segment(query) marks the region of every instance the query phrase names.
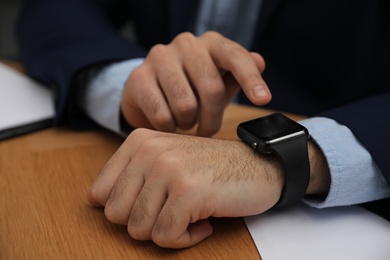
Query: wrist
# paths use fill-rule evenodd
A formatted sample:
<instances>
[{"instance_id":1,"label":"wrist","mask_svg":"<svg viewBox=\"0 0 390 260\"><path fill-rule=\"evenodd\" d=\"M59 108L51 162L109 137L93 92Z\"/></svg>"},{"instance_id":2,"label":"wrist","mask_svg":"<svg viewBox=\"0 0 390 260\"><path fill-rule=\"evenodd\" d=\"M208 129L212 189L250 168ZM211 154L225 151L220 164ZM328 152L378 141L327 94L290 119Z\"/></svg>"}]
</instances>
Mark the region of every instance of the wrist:
<instances>
[{"instance_id":1,"label":"wrist","mask_svg":"<svg viewBox=\"0 0 390 260\"><path fill-rule=\"evenodd\" d=\"M310 165L308 153L308 144L309 134L306 128L290 119L284 115L279 113L276 113L260 118L241 123L237 129L237 133L240 138L258 152L270 155L275 155L282 163L284 175L284 184L281 196L275 207L281 207L290 205L300 200L305 194L307 190L310 178Z\"/></svg>"},{"instance_id":2,"label":"wrist","mask_svg":"<svg viewBox=\"0 0 390 260\"><path fill-rule=\"evenodd\" d=\"M310 179L308 187L306 191L305 195L327 195L329 191L330 185L330 173L328 165L325 157L323 153L320 148L314 141L310 140L308 143L308 149L310 165Z\"/></svg>"}]
</instances>

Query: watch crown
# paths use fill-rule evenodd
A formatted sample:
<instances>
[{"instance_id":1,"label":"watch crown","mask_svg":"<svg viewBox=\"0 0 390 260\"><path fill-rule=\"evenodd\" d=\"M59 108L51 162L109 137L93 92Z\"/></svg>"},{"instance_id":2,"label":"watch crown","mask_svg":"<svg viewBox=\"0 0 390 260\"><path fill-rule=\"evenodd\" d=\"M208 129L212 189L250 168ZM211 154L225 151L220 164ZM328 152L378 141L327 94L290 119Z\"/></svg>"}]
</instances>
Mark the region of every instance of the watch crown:
<instances>
[{"instance_id":1,"label":"watch crown","mask_svg":"<svg viewBox=\"0 0 390 260\"><path fill-rule=\"evenodd\" d=\"M252 148L256 150L258 146L259 145L255 142L254 141L251 145Z\"/></svg>"}]
</instances>

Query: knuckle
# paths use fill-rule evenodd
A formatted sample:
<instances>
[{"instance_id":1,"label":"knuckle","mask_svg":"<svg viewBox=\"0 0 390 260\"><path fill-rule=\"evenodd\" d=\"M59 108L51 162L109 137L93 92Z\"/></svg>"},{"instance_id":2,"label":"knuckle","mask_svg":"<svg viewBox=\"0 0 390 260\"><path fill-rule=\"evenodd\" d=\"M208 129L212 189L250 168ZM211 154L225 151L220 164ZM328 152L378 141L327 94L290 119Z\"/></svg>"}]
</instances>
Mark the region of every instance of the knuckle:
<instances>
[{"instance_id":1,"label":"knuckle","mask_svg":"<svg viewBox=\"0 0 390 260\"><path fill-rule=\"evenodd\" d=\"M159 232L153 232L152 239L155 244L161 247L166 248L175 248L176 243L177 242L164 234Z\"/></svg>"},{"instance_id":2,"label":"knuckle","mask_svg":"<svg viewBox=\"0 0 390 260\"><path fill-rule=\"evenodd\" d=\"M94 185L94 187L93 185L89 191L89 194L91 198L92 198L96 201L100 203L101 205L105 205L106 203L106 198L103 194L103 192Z\"/></svg>"},{"instance_id":3,"label":"knuckle","mask_svg":"<svg viewBox=\"0 0 390 260\"><path fill-rule=\"evenodd\" d=\"M248 51L238 44L230 40L227 40L222 43L224 43L223 46L224 48L228 48L229 56L233 57L231 59L233 60L237 58L237 59L244 56L249 54Z\"/></svg>"},{"instance_id":4,"label":"knuckle","mask_svg":"<svg viewBox=\"0 0 390 260\"><path fill-rule=\"evenodd\" d=\"M197 103L195 99L189 98L185 98L187 99L181 99L176 101L174 105L175 114L179 117L182 118L192 118L192 114L193 116L197 111Z\"/></svg>"},{"instance_id":5,"label":"knuckle","mask_svg":"<svg viewBox=\"0 0 390 260\"><path fill-rule=\"evenodd\" d=\"M191 169L185 164L183 164L183 170L178 174L175 177L171 182L168 187L169 191L172 192L174 197L178 198L191 196L191 194L196 194L201 187L203 189L202 185L205 185L208 181L208 177L203 176L203 174L207 174L209 170L205 169L201 169L196 167L191 167ZM198 160L201 159L200 156L199 156Z\"/></svg>"},{"instance_id":6,"label":"knuckle","mask_svg":"<svg viewBox=\"0 0 390 260\"><path fill-rule=\"evenodd\" d=\"M206 96L208 100L212 100L220 102L225 99L225 89L222 87L216 84L207 84L207 86L204 91Z\"/></svg>"},{"instance_id":7,"label":"knuckle","mask_svg":"<svg viewBox=\"0 0 390 260\"><path fill-rule=\"evenodd\" d=\"M104 211L104 213L107 219L111 222L117 224L125 224L123 218L118 210L112 203L108 203L105 208Z\"/></svg>"},{"instance_id":8,"label":"knuckle","mask_svg":"<svg viewBox=\"0 0 390 260\"><path fill-rule=\"evenodd\" d=\"M162 151L161 154L156 157L152 163L151 169L149 175L151 179L156 178L161 179L172 180L177 178L178 173L183 172L178 169L183 169L182 163L182 157L183 152L170 149L165 149L168 147L164 146L165 147L154 147L154 150L158 149L158 150ZM169 182L172 183L172 181Z\"/></svg>"},{"instance_id":9,"label":"knuckle","mask_svg":"<svg viewBox=\"0 0 390 260\"><path fill-rule=\"evenodd\" d=\"M147 74L144 69L143 67L145 66L142 65L138 67L137 67L131 72L129 76L129 80L128 81L136 79L140 79L141 77L141 79L147 76Z\"/></svg>"},{"instance_id":10,"label":"knuckle","mask_svg":"<svg viewBox=\"0 0 390 260\"><path fill-rule=\"evenodd\" d=\"M138 149L137 154L138 155L142 157L147 156L153 151L155 151L159 144L159 142L154 138L147 138L149 139L145 139L140 145Z\"/></svg>"},{"instance_id":11,"label":"knuckle","mask_svg":"<svg viewBox=\"0 0 390 260\"><path fill-rule=\"evenodd\" d=\"M141 235L139 231L138 231L136 226L131 224L131 221L129 221L129 223L127 227L127 231L130 236L134 239L139 240L141 240Z\"/></svg>"},{"instance_id":12,"label":"knuckle","mask_svg":"<svg viewBox=\"0 0 390 260\"><path fill-rule=\"evenodd\" d=\"M170 113L158 110L159 111L155 111L153 115L151 120L156 129L159 130L169 132L171 132L175 129L171 129L173 119Z\"/></svg>"},{"instance_id":13,"label":"knuckle","mask_svg":"<svg viewBox=\"0 0 390 260\"><path fill-rule=\"evenodd\" d=\"M149 52L148 57L157 57L155 58L163 57L167 54L168 50L167 49L167 45L161 44L156 44L151 48Z\"/></svg>"},{"instance_id":14,"label":"knuckle","mask_svg":"<svg viewBox=\"0 0 390 260\"><path fill-rule=\"evenodd\" d=\"M204 33L201 37L210 38L214 38L212 39L224 37L218 32L216 31L208 31Z\"/></svg>"},{"instance_id":15,"label":"knuckle","mask_svg":"<svg viewBox=\"0 0 390 260\"><path fill-rule=\"evenodd\" d=\"M126 145L133 145L133 143L139 140L143 140L145 137L149 136L150 133L152 133L152 130L147 129L143 128L136 128L130 133L125 142Z\"/></svg>"},{"instance_id":16,"label":"knuckle","mask_svg":"<svg viewBox=\"0 0 390 260\"><path fill-rule=\"evenodd\" d=\"M173 44L177 44L182 45L192 44L196 38L192 33L188 32L183 32L176 36L173 41Z\"/></svg>"},{"instance_id":17,"label":"knuckle","mask_svg":"<svg viewBox=\"0 0 390 260\"><path fill-rule=\"evenodd\" d=\"M143 140L141 144L139 145L136 156L140 158L148 158L151 154L155 155L158 154L157 156L153 156L150 162L152 167L157 167L151 169L148 174L158 173L164 170L159 168L159 164L161 164L163 168L169 165L170 161L179 160L179 158L169 158L172 157L178 157L181 153L180 151L176 151L175 145L167 146L166 140L166 136L159 136L157 137L151 137ZM145 186L142 191L145 192ZM167 150L167 147L172 148ZM140 197L137 198L140 199Z\"/></svg>"},{"instance_id":18,"label":"knuckle","mask_svg":"<svg viewBox=\"0 0 390 260\"><path fill-rule=\"evenodd\" d=\"M156 222L153 228L151 235L152 240L158 245L162 247L173 247L176 243L175 239L170 235L172 229L175 225L172 215L167 213L162 213L159 218Z\"/></svg>"},{"instance_id":19,"label":"knuckle","mask_svg":"<svg viewBox=\"0 0 390 260\"><path fill-rule=\"evenodd\" d=\"M152 171L162 174L160 173L171 173L174 171L173 170L177 169L178 165L180 165L181 159L180 153L175 151L176 150L166 150L166 151L162 153L155 159L155 163L156 171Z\"/></svg>"},{"instance_id":20,"label":"knuckle","mask_svg":"<svg viewBox=\"0 0 390 260\"><path fill-rule=\"evenodd\" d=\"M128 225L127 227L127 231L130 236L134 239L139 240L147 240L148 238L140 229L140 228L134 225Z\"/></svg>"},{"instance_id":21,"label":"knuckle","mask_svg":"<svg viewBox=\"0 0 390 260\"><path fill-rule=\"evenodd\" d=\"M218 44L221 47L228 47L230 48L232 46L240 46L239 44L234 41L233 41L228 38L227 38L220 33L215 31L206 31L201 37Z\"/></svg>"},{"instance_id":22,"label":"knuckle","mask_svg":"<svg viewBox=\"0 0 390 260\"><path fill-rule=\"evenodd\" d=\"M169 128L172 126L173 119L169 111L165 109L164 108L164 101L159 98L158 96L153 93L147 93L141 98L141 102L144 112L149 120L156 129L166 131L172 131L174 130Z\"/></svg>"},{"instance_id":23,"label":"knuckle","mask_svg":"<svg viewBox=\"0 0 390 260\"><path fill-rule=\"evenodd\" d=\"M179 176L176 180L172 182L171 191L174 195L178 197L182 197L197 191L199 187L199 183L195 178Z\"/></svg>"}]
</instances>

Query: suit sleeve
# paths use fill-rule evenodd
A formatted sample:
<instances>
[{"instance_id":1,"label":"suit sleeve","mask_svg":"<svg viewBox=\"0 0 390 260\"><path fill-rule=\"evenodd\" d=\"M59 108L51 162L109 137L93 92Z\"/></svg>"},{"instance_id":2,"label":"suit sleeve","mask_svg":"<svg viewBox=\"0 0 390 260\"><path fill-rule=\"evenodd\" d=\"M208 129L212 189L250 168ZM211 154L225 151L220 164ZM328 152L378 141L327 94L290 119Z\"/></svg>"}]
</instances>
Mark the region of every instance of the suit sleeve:
<instances>
[{"instance_id":1,"label":"suit sleeve","mask_svg":"<svg viewBox=\"0 0 390 260\"><path fill-rule=\"evenodd\" d=\"M49 86L54 88L56 100L56 124L62 118L67 106L75 97L70 94L71 83L77 72L92 65L145 56L147 51L135 44L121 37L118 30L124 23L127 18L121 1L85 0L27 0L21 12L17 28L17 32L22 62L31 76Z\"/></svg>"}]
</instances>

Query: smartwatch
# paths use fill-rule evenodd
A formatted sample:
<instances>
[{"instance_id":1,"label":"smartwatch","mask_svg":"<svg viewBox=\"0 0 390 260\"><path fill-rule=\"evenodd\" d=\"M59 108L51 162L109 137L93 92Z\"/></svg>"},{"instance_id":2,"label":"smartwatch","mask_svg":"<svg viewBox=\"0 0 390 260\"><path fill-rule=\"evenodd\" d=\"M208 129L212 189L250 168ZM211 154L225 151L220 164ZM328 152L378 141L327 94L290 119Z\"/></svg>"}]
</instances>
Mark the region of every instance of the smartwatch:
<instances>
[{"instance_id":1,"label":"smartwatch","mask_svg":"<svg viewBox=\"0 0 390 260\"><path fill-rule=\"evenodd\" d=\"M237 134L240 139L258 152L269 155L275 155L281 162L283 166L285 181L281 197L274 207L288 206L300 200L304 195L308 186L310 177L310 165L308 155L308 149L307 144L309 137L309 131L303 126L280 113L275 113L270 115L241 123L237 129Z\"/></svg>"}]
</instances>

